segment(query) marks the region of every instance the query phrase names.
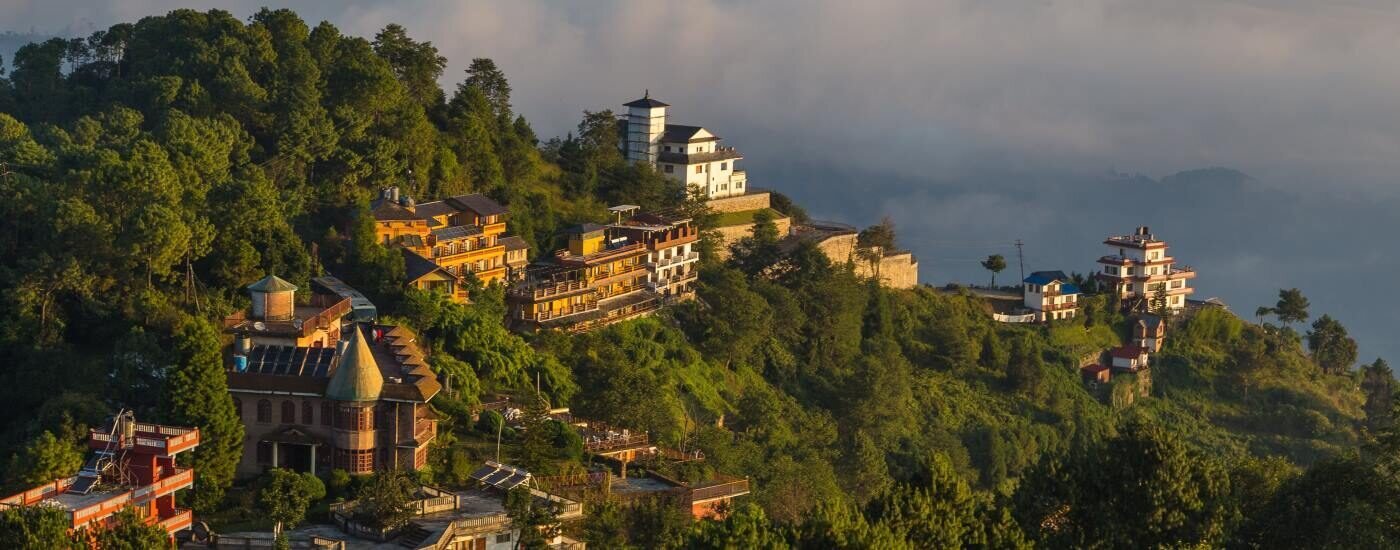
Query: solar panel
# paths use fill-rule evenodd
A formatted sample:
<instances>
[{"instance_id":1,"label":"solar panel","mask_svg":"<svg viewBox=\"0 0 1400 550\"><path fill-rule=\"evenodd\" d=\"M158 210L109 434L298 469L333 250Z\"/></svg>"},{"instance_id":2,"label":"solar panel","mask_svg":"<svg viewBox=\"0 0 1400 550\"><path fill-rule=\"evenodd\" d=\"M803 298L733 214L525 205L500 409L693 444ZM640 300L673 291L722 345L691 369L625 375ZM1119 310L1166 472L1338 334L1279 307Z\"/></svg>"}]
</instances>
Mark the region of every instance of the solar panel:
<instances>
[{"instance_id":1,"label":"solar panel","mask_svg":"<svg viewBox=\"0 0 1400 550\"><path fill-rule=\"evenodd\" d=\"M302 376L323 377L327 376L334 357L334 348L297 347L264 345L254 347L248 354L248 373L259 374Z\"/></svg>"},{"instance_id":2,"label":"solar panel","mask_svg":"<svg viewBox=\"0 0 1400 550\"><path fill-rule=\"evenodd\" d=\"M476 226L453 226L440 229L436 229L431 232L440 240L447 240L471 236L481 233L481 228Z\"/></svg>"}]
</instances>

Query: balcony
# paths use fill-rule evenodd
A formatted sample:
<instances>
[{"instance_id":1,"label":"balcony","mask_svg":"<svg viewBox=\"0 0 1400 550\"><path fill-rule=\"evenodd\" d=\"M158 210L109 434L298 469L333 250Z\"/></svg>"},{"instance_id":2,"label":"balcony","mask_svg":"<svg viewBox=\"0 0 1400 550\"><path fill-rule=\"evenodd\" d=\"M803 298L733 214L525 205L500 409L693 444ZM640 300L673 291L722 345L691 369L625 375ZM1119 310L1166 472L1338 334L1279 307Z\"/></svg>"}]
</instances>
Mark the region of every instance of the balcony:
<instances>
[{"instance_id":1,"label":"balcony","mask_svg":"<svg viewBox=\"0 0 1400 550\"><path fill-rule=\"evenodd\" d=\"M520 311L520 319L530 321L540 322L567 317L574 315L595 311L599 309L597 302L581 304L552 311L544 311L531 314L525 311Z\"/></svg>"},{"instance_id":2,"label":"balcony","mask_svg":"<svg viewBox=\"0 0 1400 550\"><path fill-rule=\"evenodd\" d=\"M738 479L707 486L694 488L691 493L691 502L695 503L744 495L750 493L749 483L749 479Z\"/></svg>"},{"instance_id":3,"label":"balcony","mask_svg":"<svg viewBox=\"0 0 1400 550\"><path fill-rule=\"evenodd\" d=\"M174 533L191 527L192 523L192 512L186 509L184 510L177 510L175 514L168 518L161 520L157 525L169 533Z\"/></svg>"},{"instance_id":4,"label":"balcony","mask_svg":"<svg viewBox=\"0 0 1400 550\"><path fill-rule=\"evenodd\" d=\"M1057 304L1051 303L1043 304L1041 310L1049 312L1052 311L1063 311L1077 308L1078 304L1077 302L1065 302Z\"/></svg>"},{"instance_id":5,"label":"balcony","mask_svg":"<svg viewBox=\"0 0 1400 550\"><path fill-rule=\"evenodd\" d=\"M669 258L658 260L654 262L648 262L647 266L654 269L658 269L693 262L699 260L699 254L696 250L683 255L676 255Z\"/></svg>"},{"instance_id":6,"label":"balcony","mask_svg":"<svg viewBox=\"0 0 1400 550\"><path fill-rule=\"evenodd\" d=\"M510 290L510 295L522 298L529 298L535 300L539 300L552 297L566 295L582 291L588 290L589 286L585 281L570 281L569 282L557 283L552 285L533 288L525 287L518 287Z\"/></svg>"},{"instance_id":7,"label":"balcony","mask_svg":"<svg viewBox=\"0 0 1400 550\"><path fill-rule=\"evenodd\" d=\"M691 272L662 279L655 281L651 281L647 282L647 288L654 291L666 287L692 281L698 279L698 272L692 270Z\"/></svg>"}]
</instances>

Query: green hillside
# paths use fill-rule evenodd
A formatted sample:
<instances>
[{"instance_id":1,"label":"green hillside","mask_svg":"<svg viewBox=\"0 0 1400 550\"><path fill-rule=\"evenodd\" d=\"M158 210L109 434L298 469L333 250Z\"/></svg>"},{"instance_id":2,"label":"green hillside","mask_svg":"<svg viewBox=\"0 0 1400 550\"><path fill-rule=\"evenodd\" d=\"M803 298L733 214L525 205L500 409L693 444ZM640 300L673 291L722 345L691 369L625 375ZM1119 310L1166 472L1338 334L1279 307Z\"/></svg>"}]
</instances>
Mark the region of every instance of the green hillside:
<instances>
[{"instance_id":1,"label":"green hillside","mask_svg":"<svg viewBox=\"0 0 1400 550\"><path fill-rule=\"evenodd\" d=\"M0 90L0 314L0 448L9 449L3 479L11 492L76 472L83 429L122 407L154 420L200 426L207 440L190 458L200 475L190 506L216 524L271 528L250 497L254 482L232 479L242 433L227 394L217 319L248 304L241 287L272 272L299 285L329 269L369 295L388 319L416 330L437 372L451 375L456 392L432 401L444 423L425 482L455 488L504 434L505 459L543 475L580 471L589 463L568 426L534 416L523 433L502 426L492 412L473 420L473 407L496 393L570 409L575 415L649 433L664 445L704 451L704 463L638 465L689 479L721 473L752 478L754 490L724 521L693 521L656 509L590 502L586 520L566 528L599 546L688 547L924 548L1269 546L1304 528L1317 546L1377 547L1400 541L1395 503L1400 481L1384 475L1398 446L1389 437L1390 370L1335 368L1291 329L1252 323L1211 307L1176 321L1152 367L1150 392L1129 376L1104 389L1085 385L1077 371L1082 360L1124 341L1129 324L1104 297L1089 298L1083 316L1047 327L995 324L988 305L970 294L932 289L888 290L855 276L849 265L833 265L809 242L785 254L767 231L739 243L725 264L706 253L696 301L588 334L519 336L506 330L502 287L473 288L471 306L404 288L402 258L375 242L364 207L381 186L397 185L422 200L469 192L485 193L510 207L510 225L538 254L557 245L560 227L605 219L609 203L687 210L710 229L718 222L676 182L621 157L613 112L584 110L575 134L541 141L512 105L506 74L489 59L475 59L458 87L445 93L437 84L446 63L434 47L393 24L371 38L348 36L326 22L312 26L288 10L262 11L243 22L223 11L178 11L112 27L82 41L53 40L20 48ZM15 510L0 527L0 543L30 521Z\"/></svg>"}]
</instances>

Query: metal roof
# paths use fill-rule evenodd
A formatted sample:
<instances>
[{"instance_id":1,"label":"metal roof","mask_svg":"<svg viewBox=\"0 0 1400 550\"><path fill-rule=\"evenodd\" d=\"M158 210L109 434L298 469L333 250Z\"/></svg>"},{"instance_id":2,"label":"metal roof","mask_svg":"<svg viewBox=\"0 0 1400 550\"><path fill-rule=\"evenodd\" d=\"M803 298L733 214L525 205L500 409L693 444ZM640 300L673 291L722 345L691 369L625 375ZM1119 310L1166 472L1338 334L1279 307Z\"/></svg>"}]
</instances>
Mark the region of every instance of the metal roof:
<instances>
[{"instance_id":1,"label":"metal roof","mask_svg":"<svg viewBox=\"0 0 1400 550\"><path fill-rule=\"evenodd\" d=\"M358 402L378 400L384 385L384 378L360 328L356 326L353 330L346 349L341 358L340 364L331 378L326 391L326 397L333 400Z\"/></svg>"},{"instance_id":2,"label":"metal roof","mask_svg":"<svg viewBox=\"0 0 1400 550\"><path fill-rule=\"evenodd\" d=\"M248 290L260 292L289 292L297 290L296 286L274 275L269 274L268 276L248 286Z\"/></svg>"}]
</instances>

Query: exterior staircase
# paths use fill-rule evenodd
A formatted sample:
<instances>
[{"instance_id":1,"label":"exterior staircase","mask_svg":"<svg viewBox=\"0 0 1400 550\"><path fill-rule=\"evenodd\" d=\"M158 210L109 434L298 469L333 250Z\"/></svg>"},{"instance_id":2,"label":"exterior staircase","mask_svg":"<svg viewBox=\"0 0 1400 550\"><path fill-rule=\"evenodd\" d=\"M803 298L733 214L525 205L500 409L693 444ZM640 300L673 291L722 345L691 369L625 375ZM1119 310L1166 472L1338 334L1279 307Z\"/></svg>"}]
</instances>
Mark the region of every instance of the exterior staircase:
<instances>
[{"instance_id":1,"label":"exterior staircase","mask_svg":"<svg viewBox=\"0 0 1400 550\"><path fill-rule=\"evenodd\" d=\"M404 527L399 536L399 545L408 548L420 548L423 543L432 533L418 524L411 522Z\"/></svg>"}]
</instances>

